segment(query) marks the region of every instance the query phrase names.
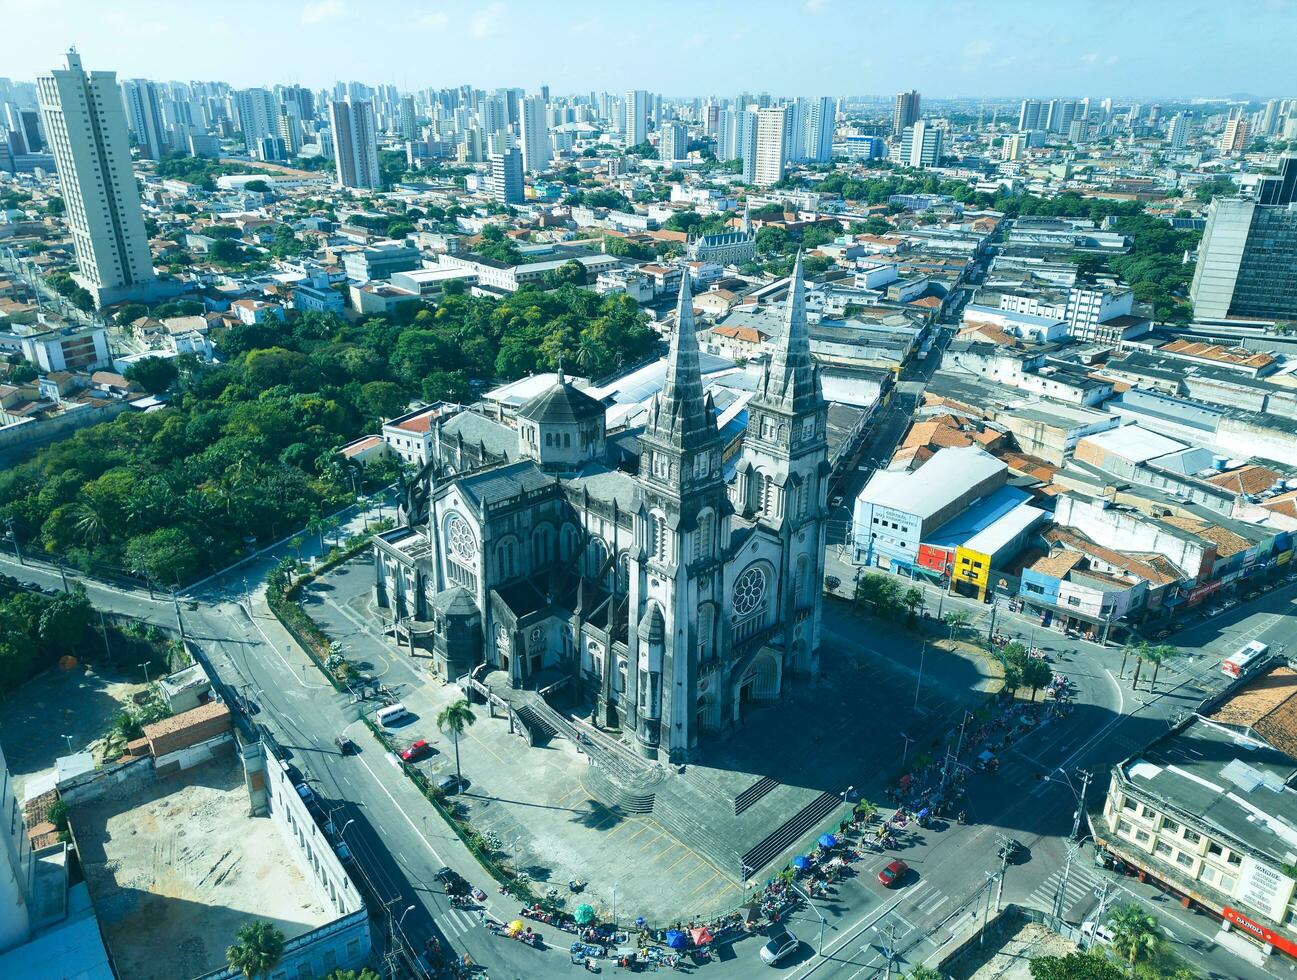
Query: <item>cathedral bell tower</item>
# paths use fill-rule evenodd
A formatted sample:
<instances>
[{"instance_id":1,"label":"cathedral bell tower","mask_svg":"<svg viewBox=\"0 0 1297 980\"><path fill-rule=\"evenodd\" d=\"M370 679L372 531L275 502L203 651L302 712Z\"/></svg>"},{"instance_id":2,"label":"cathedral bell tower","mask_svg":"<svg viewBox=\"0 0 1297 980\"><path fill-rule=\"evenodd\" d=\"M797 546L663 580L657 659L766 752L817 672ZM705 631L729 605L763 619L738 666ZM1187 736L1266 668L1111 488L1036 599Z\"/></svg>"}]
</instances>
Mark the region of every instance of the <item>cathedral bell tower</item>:
<instances>
[{"instance_id":1,"label":"cathedral bell tower","mask_svg":"<svg viewBox=\"0 0 1297 980\"><path fill-rule=\"evenodd\" d=\"M783 319L783 332L761 374L754 397L747 403L748 422L735 491L737 511L779 537L783 553L783 585L780 596L780 621L784 628L785 667L802 675L818 674L818 650L827 509L825 503L829 471L826 435L828 406L822 394L819 374L812 361L806 313L801 253L794 262Z\"/></svg>"},{"instance_id":2,"label":"cathedral bell tower","mask_svg":"<svg viewBox=\"0 0 1297 980\"><path fill-rule=\"evenodd\" d=\"M703 392L689 275L687 270L682 279L664 386L651 403L646 427L640 438L639 507L635 517L635 545L630 555L629 652L625 715L627 735L642 756L684 763L696 747L698 734L698 666L715 658L714 616L699 616L699 609L719 604L722 586L721 550L730 508L722 470L722 441L710 402ZM709 635L699 635L700 621Z\"/></svg>"}]
</instances>

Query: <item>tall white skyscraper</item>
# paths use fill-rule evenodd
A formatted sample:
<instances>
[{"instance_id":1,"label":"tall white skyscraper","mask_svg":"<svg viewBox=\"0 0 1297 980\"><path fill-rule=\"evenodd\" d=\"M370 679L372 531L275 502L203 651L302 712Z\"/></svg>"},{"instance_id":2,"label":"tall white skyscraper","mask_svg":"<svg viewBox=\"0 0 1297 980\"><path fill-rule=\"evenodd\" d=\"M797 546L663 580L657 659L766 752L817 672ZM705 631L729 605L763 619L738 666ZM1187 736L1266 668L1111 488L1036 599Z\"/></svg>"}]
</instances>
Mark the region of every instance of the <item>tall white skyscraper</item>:
<instances>
[{"instance_id":1,"label":"tall white skyscraper","mask_svg":"<svg viewBox=\"0 0 1297 980\"><path fill-rule=\"evenodd\" d=\"M1018 130L1022 132L1043 129L1047 118L1047 108L1045 103L1040 100L1027 99L1022 101L1019 115Z\"/></svg>"},{"instance_id":2,"label":"tall white skyscraper","mask_svg":"<svg viewBox=\"0 0 1297 980\"><path fill-rule=\"evenodd\" d=\"M94 296L100 306L126 299L152 297L156 283L138 190L132 168L123 99L113 71L84 72L79 55L73 50L66 54L67 67L37 78L38 96L50 149L54 157L66 207L66 219L72 234L79 272L75 279Z\"/></svg>"},{"instance_id":3,"label":"tall white skyscraper","mask_svg":"<svg viewBox=\"0 0 1297 980\"><path fill-rule=\"evenodd\" d=\"M329 108L330 122L332 127L338 187L380 189L382 181L378 160L376 126L372 101L348 99L344 101L331 102Z\"/></svg>"},{"instance_id":4,"label":"tall white skyscraper","mask_svg":"<svg viewBox=\"0 0 1297 980\"><path fill-rule=\"evenodd\" d=\"M757 111L756 158L754 181L758 186L771 186L783 179L786 162L786 132L791 114L791 106L761 108Z\"/></svg>"},{"instance_id":5,"label":"tall white skyscraper","mask_svg":"<svg viewBox=\"0 0 1297 980\"><path fill-rule=\"evenodd\" d=\"M240 129L244 137L247 152L254 154L261 140L270 136L278 136L278 103L273 94L266 89L254 88L236 91L234 95L234 102Z\"/></svg>"},{"instance_id":6,"label":"tall white skyscraper","mask_svg":"<svg viewBox=\"0 0 1297 980\"><path fill-rule=\"evenodd\" d=\"M758 120L757 112L752 109L743 109L737 114L736 131L736 155L742 162L742 178L744 183L754 183L756 174Z\"/></svg>"},{"instance_id":7,"label":"tall white skyscraper","mask_svg":"<svg viewBox=\"0 0 1297 980\"><path fill-rule=\"evenodd\" d=\"M1187 142L1189 131L1189 118L1183 113L1178 113L1169 121L1167 138L1171 148L1176 149L1184 148Z\"/></svg>"},{"instance_id":8,"label":"tall white skyscraper","mask_svg":"<svg viewBox=\"0 0 1297 980\"><path fill-rule=\"evenodd\" d=\"M917 168L935 167L939 164L943 153L942 132L924 120L920 120L904 131L899 154L899 161L902 165Z\"/></svg>"},{"instance_id":9,"label":"tall white skyscraper","mask_svg":"<svg viewBox=\"0 0 1297 980\"><path fill-rule=\"evenodd\" d=\"M832 158L832 148L836 118L836 100L830 97L820 97L811 101L809 114L806 123L804 159L819 163L829 162Z\"/></svg>"},{"instance_id":10,"label":"tall white skyscraper","mask_svg":"<svg viewBox=\"0 0 1297 980\"><path fill-rule=\"evenodd\" d=\"M643 143L647 137L647 123L650 94L643 90L634 90L626 93L624 108L624 145L628 147Z\"/></svg>"},{"instance_id":11,"label":"tall white skyscraper","mask_svg":"<svg viewBox=\"0 0 1297 980\"><path fill-rule=\"evenodd\" d=\"M160 160L167 150L166 132L157 87L151 80L133 79L121 83L128 121L137 143L141 158Z\"/></svg>"},{"instance_id":12,"label":"tall white skyscraper","mask_svg":"<svg viewBox=\"0 0 1297 980\"><path fill-rule=\"evenodd\" d=\"M398 120L398 131L403 140L414 140L416 135L416 115L414 98L411 94L401 97Z\"/></svg>"},{"instance_id":13,"label":"tall white skyscraper","mask_svg":"<svg viewBox=\"0 0 1297 980\"><path fill-rule=\"evenodd\" d=\"M672 121L663 124L660 130L660 138L658 146L659 158L665 166L669 167L674 164L686 160L688 139L686 126L682 122Z\"/></svg>"},{"instance_id":14,"label":"tall white skyscraper","mask_svg":"<svg viewBox=\"0 0 1297 980\"><path fill-rule=\"evenodd\" d=\"M522 156L518 149L506 149L501 152L490 154L492 180L491 189L494 200L503 204L523 204L525 199Z\"/></svg>"},{"instance_id":15,"label":"tall white skyscraper","mask_svg":"<svg viewBox=\"0 0 1297 980\"><path fill-rule=\"evenodd\" d=\"M548 111L544 98L538 95L525 98L520 107L520 140L524 171L533 173L542 171L548 168L550 160L550 141L547 117Z\"/></svg>"}]
</instances>

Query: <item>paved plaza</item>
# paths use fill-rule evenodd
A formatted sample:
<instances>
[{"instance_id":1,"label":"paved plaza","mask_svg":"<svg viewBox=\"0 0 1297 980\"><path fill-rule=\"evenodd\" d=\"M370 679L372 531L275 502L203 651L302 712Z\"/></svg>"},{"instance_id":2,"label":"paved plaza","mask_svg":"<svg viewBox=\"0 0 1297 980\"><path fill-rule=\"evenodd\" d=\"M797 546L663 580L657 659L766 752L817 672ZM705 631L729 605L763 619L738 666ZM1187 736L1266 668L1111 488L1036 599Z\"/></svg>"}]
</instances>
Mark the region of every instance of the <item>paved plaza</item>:
<instances>
[{"instance_id":1,"label":"paved plaza","mask_svg":"<svg viewBox=\"0 0 1297 980\"><path fill-rule=\"evenodd\" d=\"M750 881L764 880L843 818L853 798L881 800L885 787L900 774L903 752L917 753L940 742L964 707L982 703L993 680L984 662L921 646L916 635L855 615L845 603L830 601L825 610L822 651L823 674L817 683L793 685L779 701L749 708L738 728L704 744L701 761L682 769L646 765L640 794L624 794L604 776L588 728L581 747L561 736L530 748L500 712L476 705L478 718L460 747L467 789L457 797L475 828L498 839L500 853L573 904L586 900L605 914L626 918L641 915L658 924L742 905ZM399 745L426 738L438 751L419 764L433 777L454 771L454 749L435 727L436 713L461 693L429 676L426 662L384 637L371 595L372 557L363 556L329 573L305 591L304 606L352 660L364 663L417 717L395 733ZM586 706L559 700L560 714L574 725ZM567 887L573 878L590 883L579 899ZM644 798L652 812L636 812Z\"/></svg>"}]
</instances>

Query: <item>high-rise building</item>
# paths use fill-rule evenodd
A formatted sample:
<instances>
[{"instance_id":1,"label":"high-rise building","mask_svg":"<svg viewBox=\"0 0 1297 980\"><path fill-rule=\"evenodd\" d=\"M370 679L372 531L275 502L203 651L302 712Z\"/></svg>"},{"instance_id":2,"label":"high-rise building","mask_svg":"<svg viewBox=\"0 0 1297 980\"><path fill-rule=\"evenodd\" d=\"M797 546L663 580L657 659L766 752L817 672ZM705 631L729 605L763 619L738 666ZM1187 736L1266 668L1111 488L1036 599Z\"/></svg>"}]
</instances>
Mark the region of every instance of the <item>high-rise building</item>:
<instances>
[{"instance_id":1,"label":"high-rise building","mask_svg":"<svg viewBox=\"0 0 1297 980\"><path fill-rule=\"evenodd\" d=\"M1041 129L1045 128L1046 116L1046 105L1043 101L1028 99L1021 102L1018 129L1023 132Z\"/></svg>"},{"instance_id":2,"label":"high-rise building","mask_svg":"<svg viewBox=\"0 0 1297 980\"><path fill-rule=\"evenodd\" d=\"M518 150L511 148L490 155L492 182L491 188L493 199L502 204L520 204L524 202L524 189L522 153Z\"/></svg>"},{"instance_id":3,"label":"high-rise building","mask_svg":"<svg viewBox=\"0 0 1297 980\"><path fill-rule=\"evenodd\" d=\"M6 102L5 109L7 126L10 132L16 133L21 137L23 145L23 153L38 153L42 151L44 144L39 131L39 110L18 107Z\"/></svg>"},{"instance_id":4,"label":"high-rise building","mask_svg":"<svg viewBox=\"0 0 1297 980\"><path fill-rule=\"evenodd\" d=\"M806 125L804 159L812 162L825 163L832 159L832 148L836 117L836 101L830 97L822 97L812 100Z\"/></svg>"},{"instance_id":5,"label":"high-rise building","mask_svg":"<svg viewBox=\"0 0 1297 980\"><path fill-rule=\"evenodd\" d=\"M1282 159L1279 176L1261 179L1255 197L1216 197L1210 205L1190 291L1196 319L1209 322L1245 319L1267 320L1297 319L1297 278L1293 274L1297 261L1297 157L1287 156Z\"/></svg>"},{"instance_id":6,"label":"high-rise building","mask_svg":"<svg viewBox=\"0 0 1297 980\"><path fill-rule=\"evenodd\" d=\"M790 123L791 105L757 109L757 117L754 183L759 186L772 186L783 179L786 163L786 131Z\"/></svg>"},{"instance_id":7,"label":"high-rise building","mask_svg":"<svg viewBox=\"0 0 1297 980\"><path fill-rule=\"evenodd\" d=\"M369 189L381 189L382 180L378 159L376 126L372 101L352 100L349 96L347 100L330 102L329 113L333 136L338 187Z\"/></svg>"},{"instance_id":8,"label":"high-rise building","mask_svg":"<svg viewBox=\"0 0 1297 980\"><path fill-rule=\"evenodd\" d=\"M742 162L741 176L744 183L754 183L756 176L758 121L757 110L747 109L737 113L736 128L736 146L737 156Z\"/></svg>"},{"instance_id":9,"label":"high-rise building","mask_svg":"<svg viewBox=\"0 0 1297 980\"><path fill-rule=\"evenodd\" d=\"M1047 116L1044 127L1050 132L1066 135L1069 131L1071 124L1077 116L1079 105L1075 100L1055 99L1049 102Z\"/></svg>"},{"instance_id":10,"label":"high-rise building","mask_svg":"<svg viewBox=\"0 0 1297 980\"><path fill-rule=\"evenodd\" d=\"M1024 133L1016 133L1004 136L1002 147L1002 158L1007 161L1015 161L1020 160L1028 143L1028 135Z\"/></svg>"},{"instance_id":11,"label":"high-rise building","mask_svg":"<svg viewBox=\"0 0 1297 980\"><path fill-rule=\"evenodd\" d=\"M1227 121L1220 140L1219 150L1222 155L1238 155L1244 152L1248 138L1248 121L1239 110L1234 110Z\"/></svg>"},{"instance_id":12,"label":"high-rise building","mask_svg":"<svg viewBox=\"0 0 1297 980\"><path fill-rule=\"evenodd\" d=\"M623 131L624 135L623 143L627 147L639 145L647 140L647 123L650 94L643 90L634 90L625 94Z\"/></svg>"},{"instance_id":13,"label":"high-rise building","mask_svg":"<svg viewBox=\"0 0 1297 980\"><path fill-rule=\"evenodd\" d=\"M899 154L899 160L903 166L918 168L934 167L939 165L943 153L942 132L927 122L920 120L904 131Z\"/></svg>"},{"instance_id":14,"label":"high-rise building","mask_svg":"<svg viewBox=\"0 0 1297 980\"><path fill-rule=\"evenodd\" d=\"M1189 120L1187 115L1182 112L1172 117L1167 127L1167 139L1172 149L1183 149L1186 145L1189 133Z\"/></svg>"},{"instance_id":15,"label":"high-rise building","mask_svg":"<svg viewBox=\"0 0 1297 980\"><path fill-rule=\"evenodd\" d=\"M1267 102L1261 115L1259 130L1261 136L1273 136L1278 132L1280 119L1280 101L1271 99Z\"/></svg>"},{"instance_id":16,"label":"high-rise building","mask_svg":"<svg viewBox=\"0 0 1297 980\"><path fill-rule=\"evenodd\" d=\"M687 128L683 123L676 121L664 123L660 130L660 138L658 147L659 157L665 167L669 167L686 159L688 142Z\"/></svg>"},{"instance_id":17,"label":"high-rise building","mask_svg":"<svg viewBox=\"0 0 1297 980\"><path fill-rule=\"evenodd\" d=\"M550 137L547 116L548 109L543 97L538 95L525 98L520 107L520 142L522 153L523 168L526 172L535 173L547 169L550 162Z\"/></svg>"},{"instance_id":18,"label":"high-rise building","mask_svg":"<svg viewBox=\"0 0 1297 980\"><path fill-rule=\"evenodd\" d=\"M113 71L84 72L79 54L70 50L66 56L66 67L38 77L38 98L51 151L54 157L66 207L66 218L73 240L78 266L77 282L89 291L100 306L126 299L152 297L156 283L138 190L131 162L124 103Z\"/></svg>"},{"instance_id":19,"label":"high-rise building","mask_svg":"<svg viewBox=\"0 0 1297 980\"><path fill-rule=\"evenodd\" d=\"M151 81L144 79L132 79L121 83L128 121L142 158L160 160L167 150L164 123L156 85Z\"/></svg>"},{"instance_id":20,"label":"high-rise building","mask_svg":"<svg viewBox=\"0 0 1297 980\"><path fill-rule=\"evenodd\" d=\"M920 94L916 89L909 92L897 93L895 101L892 128L892 136L901 136L905 129L914 125L920 118Z\"/></svg>"},{"instance_id":21,"label":"high-rise building","mask_svg":"<svg viewBox=\"0 0 1297 980\"><path fill-rule=\"evenodd\" d=\"M789 114L785 129L785 160L790 163L800 162L805 159L806 143L807 139L806 135L811 109L811 100L798 96L788 107Z\"/></svg>"},{"instance_id":22,"label":"high-rise building","mask_svg":"<svg viewBox=\"0 0 1297 980\"><path fill-rule=\"evenodd\" d=\"M398 124L398 132L403 140L414 140L416 136L416 114L414 96L405 94L400 101Z\"/></svg>"},{"instance_id":23,"label":"high-rise building","mask_svg":"<svg viewBox=\"0 0 1297 980\"><path fill-rule=\"evenodd\" d=\"M260 88L238 90L234 95L234 105L238 118L239 128L243 135L247 152L253 155L259 141L265 137L278 135L278 103L271 92Z\"/></svg>"}]
</instances>

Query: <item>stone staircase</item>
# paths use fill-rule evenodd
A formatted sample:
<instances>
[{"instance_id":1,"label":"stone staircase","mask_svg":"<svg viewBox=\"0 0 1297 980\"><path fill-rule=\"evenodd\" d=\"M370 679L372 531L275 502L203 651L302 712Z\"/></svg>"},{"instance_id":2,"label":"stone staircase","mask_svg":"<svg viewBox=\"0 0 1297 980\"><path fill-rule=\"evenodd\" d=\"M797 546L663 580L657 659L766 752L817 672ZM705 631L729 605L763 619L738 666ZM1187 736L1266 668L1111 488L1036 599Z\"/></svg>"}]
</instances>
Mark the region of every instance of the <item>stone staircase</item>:
<instances>
[{"instance_id":1,"label":"stone staircase","mask_svg":"<svg viewBox=\"0 0 1297 980\"><path fill-rule=\"evenodd\" d=\"M742 862L749 870L749 875L754 875L808 833L838 807L843 805L842 797L838 794L826 791L817 796L743 855Z\"/></svg>"},{"instance_id":2,"label":"stone staircase","mask_svg":"<svg viewBox=\"0 0 1297 980\"><path fill-rule=\"evenodd\" d=\"M700 815L716 812L715 804L707 800L705 793L689 780L677 777L666 780L657 787L654 817L663 828L708 861L719 871L737 883L742 879L738 854L734 846L731 827L718 825L700 820Z\"/></svg>"},{"instance_id":3,"label":"stone staircase","mask_svg":"<svg viewBox=\"0 0 1297 980\"><path fill-rule=\"evenodd\" d=\"M583 777L583 784L588 792L601 804L623 814L648 815L654 813L656 802L656 795L651 786L643 786L637 790L625 786L610 776L602 766L592 760Z\"/></svg>"},{"instance_id":4,"label":"stone staircase","mask_svg":"<svg viewBox=\"0 0 1297 980\"><path fill-rule=\"evenodd\" d=\"M761 778L736 796L733 801L734 812L737 817L764 797L779 785L778 781L767 776Z\"/></svg>"},{"instance_id":5,"label":"stone staircase","mask_svg":"<svg viewBox=\"0 0 1297 980\"><path fill-rule=\"evenodd\" d=\"M532 704L522 704L515 711L515 715L531 734L530 743L536 747L547 743L558 734L557 728L540 714Z\"/></svg>"}]
</instances>

